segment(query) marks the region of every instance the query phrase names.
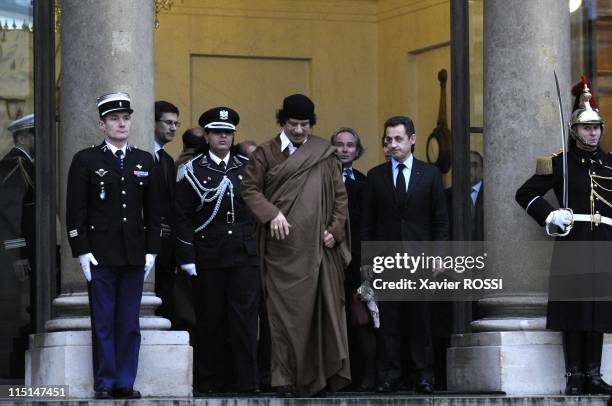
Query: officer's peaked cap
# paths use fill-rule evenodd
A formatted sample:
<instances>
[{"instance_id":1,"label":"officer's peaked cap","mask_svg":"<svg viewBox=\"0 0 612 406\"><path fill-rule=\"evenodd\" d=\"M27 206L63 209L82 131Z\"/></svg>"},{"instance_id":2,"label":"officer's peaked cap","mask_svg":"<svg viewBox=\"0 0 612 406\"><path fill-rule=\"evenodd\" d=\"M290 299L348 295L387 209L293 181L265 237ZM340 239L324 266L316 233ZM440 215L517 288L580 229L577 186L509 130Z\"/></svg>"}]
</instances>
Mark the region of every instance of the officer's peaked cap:
<instances>
[{"instance_id":1,"label":"officer's peaked cap","mask_svg":"<svg viewBox=\"0 0 612 406\"><path fill-rule=\"evenodd\" d=\"M234 110L228 107L215 107L204 112L200 117L198 122L201 127L205 129L215 129L236 131L236 127L240 120L239 114Z\"/></svg>"},{"instance_id":2,"label":"officer's peaked cap","mask_svg":"<svg viewBox=\"0 0 612 406\"><path fill-rule=\"evenodd\" d=\"M10 123L7 127L9 131L14 133L20 131L34 128L35 122L34 114L29 114Z\"/></svg>"},{"instance_id":3,"label":"officer's peaked cap","mask_svg":"<svg viewBox=\"0 0 612 406\"><path fill-rule=\"evenodd\" d=\"M99 112L100 118L104 118L108 114L114 112L124 112L133 113L133 110L131 108L131 101L130 97L128 93L120 92L101 95L97 100L97 104Z\"/></svg>"}]
</instances>

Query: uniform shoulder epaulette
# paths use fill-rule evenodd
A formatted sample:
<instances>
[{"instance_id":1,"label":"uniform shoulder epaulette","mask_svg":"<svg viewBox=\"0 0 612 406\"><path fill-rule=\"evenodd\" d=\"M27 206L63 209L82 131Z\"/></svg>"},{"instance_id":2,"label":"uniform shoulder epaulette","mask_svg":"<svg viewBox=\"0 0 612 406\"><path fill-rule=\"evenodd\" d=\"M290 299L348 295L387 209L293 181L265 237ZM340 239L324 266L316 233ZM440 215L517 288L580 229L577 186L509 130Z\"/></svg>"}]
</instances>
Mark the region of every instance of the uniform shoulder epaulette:
<instances>
[{"instance_id":1,"label":"uniform shoulder epaulette","mask_svg":"<svg viewBox=\"0 0 612 406\"><path fill-rule=\"evenodd\" d=\"M557 156L557 154L553 154L548 156L542 156L537 158L536 169L536 175L552 175L553 171L553 167L552 162L553 157Z\"/></svg>"},{"instance_id":2,"label":"uniform shoulder epaulette","mask_svg":"<svg viewBox=\"0 0 612 406\"><path fill-rule=\"evenodd\" d=\"M177 175L176 182L180 182L185 176L187 172L192 173L193 173L193 162L199 159L202 155L201 153L182 164L177 168Z\"/></svg>"},{"instance_id":3,"label":"uniform shoulder epaulette","mask_svg":"<svg viewBox=\"0 0 612 406\"><path fill-rule=\"evenodd\" d=\"M234 156L235 161L238 162L241 160L248 161L249 159L249 158L243 155L239 154L236 154L238 155Z\"/></svg>"}]
</instances>

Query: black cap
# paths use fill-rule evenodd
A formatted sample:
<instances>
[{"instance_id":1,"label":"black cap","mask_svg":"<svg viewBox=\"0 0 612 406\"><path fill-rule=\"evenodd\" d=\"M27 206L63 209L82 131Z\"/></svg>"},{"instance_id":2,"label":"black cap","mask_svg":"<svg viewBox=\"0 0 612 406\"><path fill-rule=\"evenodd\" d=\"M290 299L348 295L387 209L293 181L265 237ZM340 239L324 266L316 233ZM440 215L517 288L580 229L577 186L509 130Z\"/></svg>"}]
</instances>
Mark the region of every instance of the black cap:
<instances>
[{"instance_id":1,"label":"black cap","mask_svg":"<svg viewBox=\"0 0 612 406\"><path fill-rule=\"evenodd\" d=\"M115 93L111 93L100 96L97 100L97 104L99 112L100 118L104 118L104 116L110 113L115 112L123 112L134 113L130 106L130 102L131 102L129 94L122 92L117 92Z\"/></svg>"},{"instance_id":2,"label":"black cap","mask_svg":"<svg viewBox=\"0 0 612 406\"><path fill-rule=\"evenodd\" d=\"M222 129L235 131L236 127L240 120L238 113L234 110L228 107L215 107L204 112L200 117L198 122L201 127L205 129Z\"/></svg>"},{"instance_id":3,"label":"black cap","mask_svg":"<svg viewBox=\"0 0 612 406\"><path fill-rule=\"evenodd\" d=\"M294 94L286 97L283 101L282 113L284 117L300 120L313 120L315 116L314 108L315 109L314 103L306 96L302 94Z\"/></svg>"}]
</instances>

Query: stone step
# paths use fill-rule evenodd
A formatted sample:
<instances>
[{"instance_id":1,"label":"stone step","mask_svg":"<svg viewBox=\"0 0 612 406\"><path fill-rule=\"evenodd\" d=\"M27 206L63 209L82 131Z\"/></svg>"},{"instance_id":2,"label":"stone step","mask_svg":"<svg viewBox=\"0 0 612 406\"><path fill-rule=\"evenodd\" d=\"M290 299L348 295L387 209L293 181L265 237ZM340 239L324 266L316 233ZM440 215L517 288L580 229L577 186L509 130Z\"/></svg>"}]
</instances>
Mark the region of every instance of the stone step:
<instances>
[{"instance_id":1,"label":"stone step","mask_svg":"<svg viewBox=\"0 0 612 406\"><path fill-rule=\"evenodd\" d=\"M269 396L269 394L253 397L238 397L230 396L203 398L148 398L135 401L117 400L103 401L104 406L123 406L129 404L135 404L145 406L160 406L164 405L185 406L277 406L285 405L312 406L318 405L349 406L417 405L438 406L452 406L456 405L467 406L475 405L482 406L576 406L604 406L611 404L608 396L527 396L481 395L437 394L433 396L425 396L413 395L407 392L390 395L356 394L347 394L330 396L323 398L301 398L283 399ZM47 402L54 406L76 406L93 405L99 402L93 399L57 400ZM16 404L15 400L0 400L0 406ZM25 401L33 399L21 399Z\"/></svg>"}]
</instances>

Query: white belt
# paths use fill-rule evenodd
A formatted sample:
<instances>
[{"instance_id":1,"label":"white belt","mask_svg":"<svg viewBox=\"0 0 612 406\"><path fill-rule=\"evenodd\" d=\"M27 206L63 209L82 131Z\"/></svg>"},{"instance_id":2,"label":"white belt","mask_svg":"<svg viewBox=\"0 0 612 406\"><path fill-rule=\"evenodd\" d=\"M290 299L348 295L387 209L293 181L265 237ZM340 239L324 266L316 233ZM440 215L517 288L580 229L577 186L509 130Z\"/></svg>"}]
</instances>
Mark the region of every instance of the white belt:
<instances>
[{"instance_id":1,"label":"white belt","mask_svg":"<svg viewBox=\"0 0 612 406\"><path fill-rule=\"evenodd\" d=\"M592 215L588 214L573 214L573 219L574 221L583 222L590 222L594 223L598 226L601 222L602 223L612 226L612 219L608 217L597 214Z\"/></svg>"}]
</instances>

